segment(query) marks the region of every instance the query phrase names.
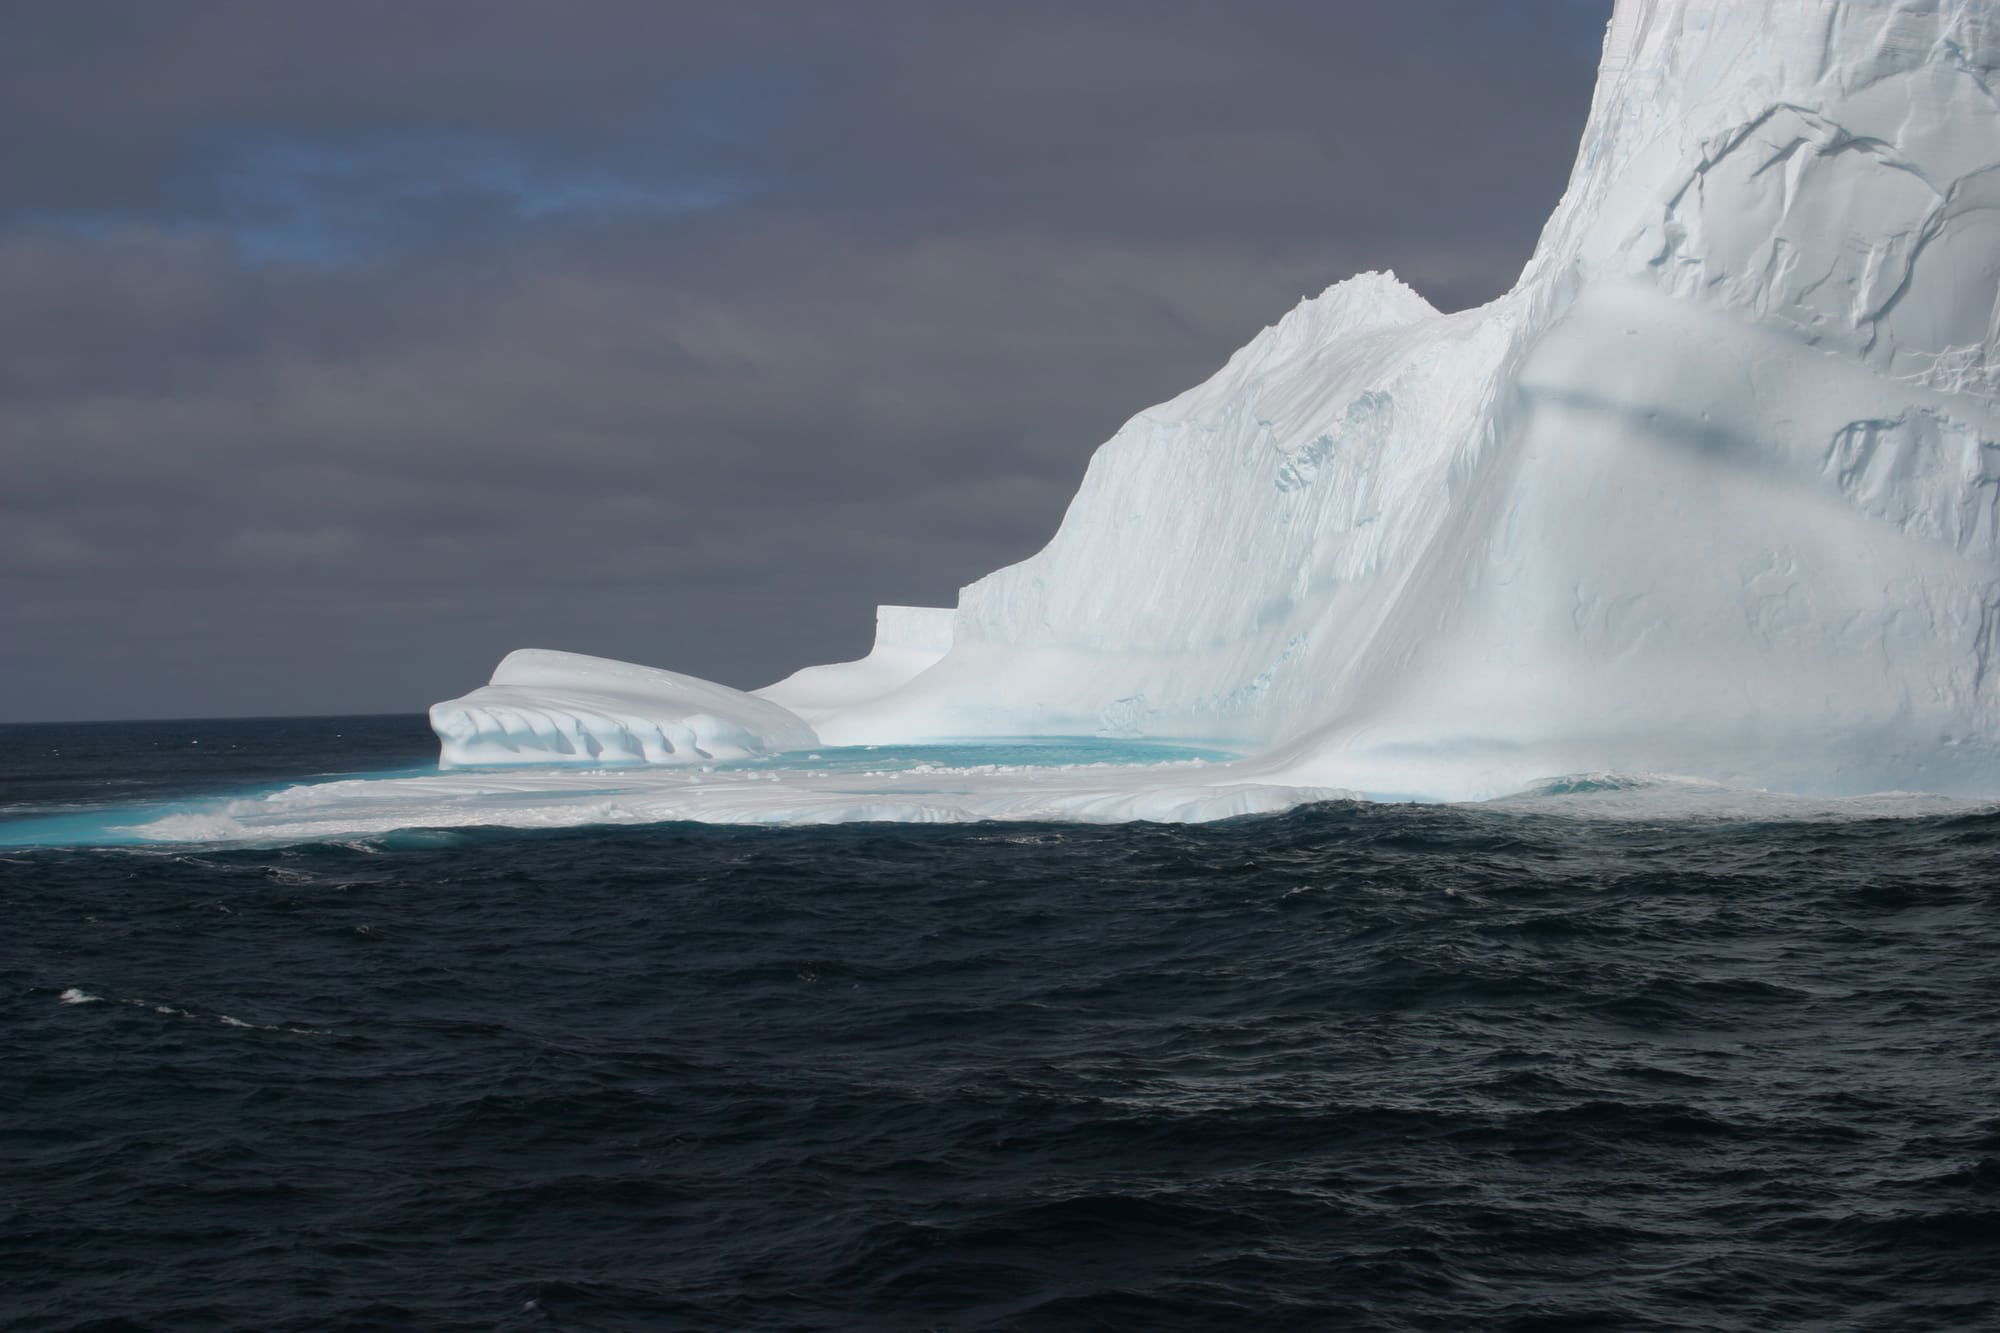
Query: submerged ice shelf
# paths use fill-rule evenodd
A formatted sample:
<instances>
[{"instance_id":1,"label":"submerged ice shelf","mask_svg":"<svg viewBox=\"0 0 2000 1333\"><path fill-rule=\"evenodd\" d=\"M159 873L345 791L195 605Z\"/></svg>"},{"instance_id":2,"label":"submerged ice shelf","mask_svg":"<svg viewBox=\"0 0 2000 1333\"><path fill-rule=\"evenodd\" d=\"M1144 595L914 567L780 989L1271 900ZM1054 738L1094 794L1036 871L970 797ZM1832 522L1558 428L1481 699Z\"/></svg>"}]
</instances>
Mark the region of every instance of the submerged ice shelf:
<instances>
[{"instance_id":1,"label":"submerged ice shelf","mask_svg":"<svg viewBox=\"0 0 2000 1333\"><path fill-rule=\"evenodd\" d=\"M1100 451L1048 547L965 588L955 609L883 608L869 658L810 669L748 695L666 672L608 702L561 674L495 681L437 713L447 762L636 760L672 764L806 747L1049 734L1206 739L1252 756L1202 777L1234 798L1189 795L1174 774L1142 767L1066 789L1045 773L923 804L791 778L797 798L757 804L773 818L822 818L840 804L885 818L992 817L1014 809L1172 811L1177 819L1339 790L1485 800L1573 771L1666 772L1742 787L1833 798L1881 790L2000 794L2000 173L2000 0L1618 0L1573 177L1518 284L1487 307L1445 315L1390 274L1362 274L1300 304L1201 385L1134 418Z\"/></svg>"},{"instance_id":2,"label":"submerged ice shelf","mask_svg":"<svg viewBox=\"0 0 2000 1333\"><path fill-rule=\"evenodd\" d=\"M836 750L780 762L693 767L641 766L610 770L476 770L303 784L263 795L188 803L173 808L99 812L88 826L79 818L0 828L0 847L77 843L186 844L332 842L421 830L542 829L677 822L734 825L823 825L875 821L914 823L1054 823L1197 822L1277 813L1320 802L1365 799L1365 793L1270 783L1238 763L1191 760L1134 761L1138 754L1118 754L1119 762L1038 764L976 762L982 752L1014 753L1011 747ZM1578 775L1471 807L1509 816L1570 817L1596 820L1835 821L1992 812L1994 803L1908 793L1816 798L1744 790L1688 779L1601 776Z\"/></svg>"},{"instance_id":3,"label":"submerged ice shelf","mask_svg":"<svg viewBox=\"0 0 2000 1333\"><path fill-rule=\"evenodd\" d=\"M956 763L910 762L890 752L872 768L834 751L846 763L816 763L800 755L787 765L672 766L546 771L471 770L410 777L307 784L252 799L210 802L113 826L116 834L135 842L296 842L348 838L415 828L547 828L684 821L717 824L827 824L872 821L959 823L980 821L1121 823L1142 820L1197 822L1286 810L1305 802L1349 798L1355 794L1246 781L1232 766L1197 760L1050 765L976 762L961 750Z\"/></svg>"}]
</instances>

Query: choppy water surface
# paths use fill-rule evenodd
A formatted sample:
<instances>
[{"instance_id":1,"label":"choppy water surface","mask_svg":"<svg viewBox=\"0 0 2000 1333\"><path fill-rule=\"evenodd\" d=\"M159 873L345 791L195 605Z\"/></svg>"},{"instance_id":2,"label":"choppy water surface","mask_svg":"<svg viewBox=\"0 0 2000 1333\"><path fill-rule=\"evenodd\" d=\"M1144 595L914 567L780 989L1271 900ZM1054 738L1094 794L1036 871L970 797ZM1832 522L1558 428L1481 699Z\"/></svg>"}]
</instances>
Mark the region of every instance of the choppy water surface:
<instances>
[{"instance_id":1,"label":"choppy water surface","mask_svg":"<svg viewBox=\"0 0 2000 1333\"><path fill-rule=\"evenodd\" d=\"M661 827L411 834L282 848L63 848L1 852L0 1322L15 1328L321 1329L1980 1328L2000 1322L2000 818L1984 814L1834 823L1612 822L1438 807L1335 805L1207 826ZM222 759L138 726L52 743L53 729L0 729L0 797L10 819L424 762L417 720L174 724Z\"/></svg>"}]
</instances>

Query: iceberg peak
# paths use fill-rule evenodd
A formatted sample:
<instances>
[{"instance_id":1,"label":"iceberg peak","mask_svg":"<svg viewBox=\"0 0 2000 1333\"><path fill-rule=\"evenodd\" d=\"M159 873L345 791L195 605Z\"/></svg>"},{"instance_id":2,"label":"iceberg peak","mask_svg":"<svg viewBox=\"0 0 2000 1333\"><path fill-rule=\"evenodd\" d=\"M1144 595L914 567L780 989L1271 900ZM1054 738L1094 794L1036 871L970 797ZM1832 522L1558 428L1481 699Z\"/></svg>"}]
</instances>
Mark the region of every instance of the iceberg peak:
<instances>
[{"instance_id":1,"label":"iceberg peak","mask_svg":"<svg viewBox=\"0 0 2000 1333\"><path fill-rule=\"evenodd\" d=\"M1391 270L1363 272L1332 283L1318 295L1304 298L1267 331L1281 339L1317 342L1383 327L1401 326L1439 315L1440 311Z\"/></svg>"}]
</instances>

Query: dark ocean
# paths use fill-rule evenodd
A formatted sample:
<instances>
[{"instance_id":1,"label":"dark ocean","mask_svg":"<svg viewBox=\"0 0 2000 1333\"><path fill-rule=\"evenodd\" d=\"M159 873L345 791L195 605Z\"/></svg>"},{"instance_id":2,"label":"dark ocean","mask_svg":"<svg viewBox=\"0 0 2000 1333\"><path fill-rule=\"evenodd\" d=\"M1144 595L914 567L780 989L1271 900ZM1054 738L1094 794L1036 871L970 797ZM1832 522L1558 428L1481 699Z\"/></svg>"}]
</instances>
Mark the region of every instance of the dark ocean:
<instances>
[{"instance_id":1,"label":"dark ocean","mask_svg":"<svg viewBox=\"0 0 2000 1333\"><path fill-rule=\"evenodd\" d=\"M285 848L12 847L0 851L0 1324L10 1329L941 1329L1980 1329L2000 1323L2000 816L1805 824L1603 822L1443 807L1338 804L1207 826L652 827L408 834ZM0 835L27 819L427 764L432 744L418 717L0 727Z\"/></svg>"}]
</instances>

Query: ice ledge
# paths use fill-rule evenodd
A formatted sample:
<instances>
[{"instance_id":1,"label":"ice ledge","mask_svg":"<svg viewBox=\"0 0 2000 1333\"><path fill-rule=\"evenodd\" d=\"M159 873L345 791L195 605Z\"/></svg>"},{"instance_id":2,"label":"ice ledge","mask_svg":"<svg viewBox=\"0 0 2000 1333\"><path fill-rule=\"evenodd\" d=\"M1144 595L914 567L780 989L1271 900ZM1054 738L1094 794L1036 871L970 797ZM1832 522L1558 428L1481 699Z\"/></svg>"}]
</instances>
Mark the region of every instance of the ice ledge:
<instances>
[{"instance_id":1,"label":"ice ledge","mask_svg":"<svg viewBox=\"0 0 2000 1333\"><path fill-rule=\"evenodd\" d=\"M807 667L753 693L815 723L837 712L858 707L898 689L939 661L954 645L955 609L884 605L877 608L875 641L868 656L853 661Z\"/></svg>"},{"instance_id":2,"label":"ice ledge","mask_svg":"<svg viewBox=\"0 0 2000 1333\"><path fill-rule=\"evenodd\" d=\"M686 764L807 749L819 743L810 725L779 704L700 678L624 662L552 650L524 649L510 653L495 670L489 684L464 696L432 705L429 718L441 744L440 764L445 767L508 764Z\"/></svg>"}]
</instances>

